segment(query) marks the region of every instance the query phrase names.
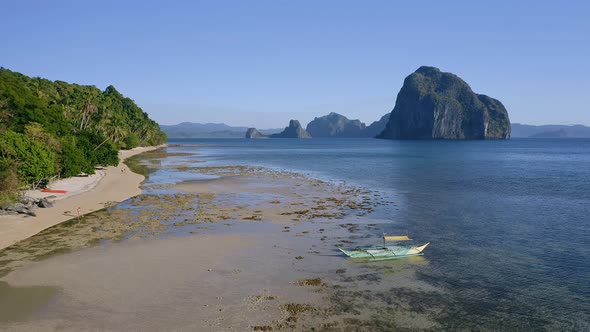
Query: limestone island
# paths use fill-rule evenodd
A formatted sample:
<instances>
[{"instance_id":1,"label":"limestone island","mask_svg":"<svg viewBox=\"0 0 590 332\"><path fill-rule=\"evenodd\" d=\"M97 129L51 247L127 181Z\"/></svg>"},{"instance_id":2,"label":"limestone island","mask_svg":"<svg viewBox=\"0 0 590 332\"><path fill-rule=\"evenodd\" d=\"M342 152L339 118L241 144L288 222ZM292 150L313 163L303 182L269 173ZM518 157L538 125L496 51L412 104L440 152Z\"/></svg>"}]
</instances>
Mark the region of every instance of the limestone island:
<instances>
[{"instance_id":1,"label":"limestone island","mask_svg":"<svg viewBox=\"0 0 590 332\"><path fill-rule=\"evenodd\" d=\"M344 116L334 112L332 112L327 115L320 117L316 117L307 125L306 130L314 137L339 137L374 137L383 131L389 119L390 114L388 113L383 116L380 120L374 122L368 126L359 120L351 120Z\"/></svg>"},{"instance_id":2,"label":"limestone island","mask_svg":"<svg viewBox=\"0 0 590 332\"><path fill-rule=\"evenodd\" d=\"M268 135L261 134L256 128L249 128L246 133L246 138L311 138L311 135L304 129L302 127L298 120L290 120L289 125L280 133Z\"/></svg>"},{"instance_id":3,"label":"limestone island","mask_svg":"<svg viewBox=\"0 0 590 332\"><path fill-rule=\"evenodd\" d=\"M448 139L453 140L510 139L511 127L507 111L500 101L481 94L474 93L466 82L454 74L441 71L434 67L422 66L406 78L402 87L398 94L395 106L386 127L377 137L388 139Z\"/></svg>"},{"instance_id":4,"label":"limestone island","mask_svg":"<svg viewBox=\"0 0 590 332\"><path fill-rule=\"evenodd\" d=\"M362 137L362 132L366 129L366 125L359 120L351 120L340 114L332 112L325 116L315 118L307 125L306 130L315 137Z\"/></svg>"}]
</instances>

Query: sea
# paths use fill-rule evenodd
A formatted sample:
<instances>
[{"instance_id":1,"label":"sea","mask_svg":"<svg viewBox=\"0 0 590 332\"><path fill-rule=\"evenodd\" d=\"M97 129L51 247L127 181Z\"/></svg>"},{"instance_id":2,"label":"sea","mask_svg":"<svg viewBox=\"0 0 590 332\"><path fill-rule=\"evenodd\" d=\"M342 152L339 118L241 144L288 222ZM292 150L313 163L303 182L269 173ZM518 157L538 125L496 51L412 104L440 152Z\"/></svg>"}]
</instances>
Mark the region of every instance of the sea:
<instances>
[{"instance_id":1,"label":"sea","mask_svg":"<svg viewBox=\"0 0 590 332\"><path fill-rule=\"evenodd\" d=\"M123 330L212 330L391 331L590 331L590 139L515 139L499 141L402 141L365 138L309 139L170 139L168 148L134 156L128 166L147 175L142 195L57 226L0 253L0 267L19 266L18 259L29 261L0 279L0 318L0 329L19 330ZM346 209L347 215L316 217L289 216L286 221L239 217L220 217L244 205L251 215L258 210L278 208L277 219L285 209L304 209L295 202L307 194L306 200L343 202L341 192L368 202L367 209ZM346 258L338 249L380 243L382 235L408 235L418 244L430 243L423 256L388 261L358 262ZM252 166L265 172L215 178L210 171L218 166ZM225 187L226 192L208 192L210 188L193 197L179 191L173 184L194 185L198 182ZM94 234L118 233L117 229L127 230L119 239L86 239ZM223 208L214 221L202 217ZM265 203L274 202L272 207L259 205L261 196Z\"/></svg>"},{"instance_id":2,"label":"sea","mask_svg":"<svg viewBox=\"0 0 590 332\"><path fill-rule=\"evenodd\" d=\"M421 242L431 242L424 255L429 268L418 269L416 276L418 280L446 290L438 314L443 329L488 330L529 330L590 331L590 139L514 139L502 141L402 141L369 139L329 139L315 138L305 140L289 139L183 139L171 140L171 151L193 151L210 165L253 165L296 172L327 181L342 182L386 193L395 203L378 207L367 219L387 220L374 232L377 239L383 232L408 234Z\"/></svg>"}]
</instances>

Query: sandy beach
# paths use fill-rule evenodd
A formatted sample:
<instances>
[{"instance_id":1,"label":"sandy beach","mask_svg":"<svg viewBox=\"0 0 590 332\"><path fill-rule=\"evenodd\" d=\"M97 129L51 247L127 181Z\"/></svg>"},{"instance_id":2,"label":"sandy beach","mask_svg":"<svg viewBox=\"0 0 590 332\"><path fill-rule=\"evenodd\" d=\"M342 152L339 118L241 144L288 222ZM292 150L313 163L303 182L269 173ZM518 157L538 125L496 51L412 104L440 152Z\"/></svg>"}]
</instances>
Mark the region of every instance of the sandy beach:
<instances>
[{"instance_id":1,"label":"sandy beach","mask_svg":"<svg viewBox=\"0 0 590 332\"><path fill-rule=\"evenodd\" d=\"M49 186L50 189L68 190L66 194L43 193L39 191L28 191L25 195L36 198L54 196L49 200L54 202L54 207L45 209L40 208L36 210L37 217L20 216L3 216L0 220L0 250L38 233L43 230L77 216L89 213L103 208L110 202L119 202L142 193L139 187L144 179L143 175L134 173L123 163L125 159L143 152L154 150L165 146L165 145L149 147L139 147L129 150L123 150L119 152L120 160L118 167L110 166L96 172L96 174L86 177L73 177L56 181Z\"/></svg>"},{"instance_id":2,"label":"sandy beach","mask_svg":"<svg viewBox=\"0 0 590 332\"><path fill-rule=\"evenodd\" d=\"M255 166L235 165L205 165L194 147L173 145L164 151L146 154L138 164L150 168L154 172L142 186L143 192L122 204L56 225L0 251L0 330L129 330L158 331L163 329L182 330L236 330L240 331L321 330L345 330L349 327L362 326L369 330L379 330L387 320L386 331L402 327L415 330L435 328L438 324L398 295L409 291L412 300L436 297L439 290L416 280L415 269L428 263L422 258L370 265L345 260L336 248L372 244L381 224L392 221L372 218L368 215L380 205L390 204L389 197L379 193L339 182L327 182L296 173ZM383 284L403 288L398 292L391 292L375 286ZM109 179L108 171L105 176L90 193L95 192ZM121 169L116 170L112 181L122 181ZM81 194L63 199L57 203L68 202ZM392 312L391 307L408 309ZM376 323L373 315L381 317Z\"/></svg>"}]
</instances>

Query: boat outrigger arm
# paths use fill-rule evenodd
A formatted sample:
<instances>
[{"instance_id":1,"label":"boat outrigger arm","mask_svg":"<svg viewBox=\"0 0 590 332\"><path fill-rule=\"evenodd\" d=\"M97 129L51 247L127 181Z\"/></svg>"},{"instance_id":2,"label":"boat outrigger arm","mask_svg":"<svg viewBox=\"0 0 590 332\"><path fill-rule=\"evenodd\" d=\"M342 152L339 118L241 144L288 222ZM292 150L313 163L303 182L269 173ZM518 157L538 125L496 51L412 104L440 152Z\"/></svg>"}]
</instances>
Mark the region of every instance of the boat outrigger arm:
<instances>
[{"instance_id":1,"label":"boat outrigger arm","mask_svg":"<svg viewBox=\"0 0 590 332\"><path fill-rule=\"evenodd\" d=\"M349 257L354 258L365 258L371 260L384 260L409 257L423 255L423 252L430 242L420 246L396 245L386 245L387 241L393 242L410 241L411 239L405 235L401 235L399 236L383 236L383 246L378 246L358 247L350 251L339 248L339 250Z\"/></svg>"}]
</instances>

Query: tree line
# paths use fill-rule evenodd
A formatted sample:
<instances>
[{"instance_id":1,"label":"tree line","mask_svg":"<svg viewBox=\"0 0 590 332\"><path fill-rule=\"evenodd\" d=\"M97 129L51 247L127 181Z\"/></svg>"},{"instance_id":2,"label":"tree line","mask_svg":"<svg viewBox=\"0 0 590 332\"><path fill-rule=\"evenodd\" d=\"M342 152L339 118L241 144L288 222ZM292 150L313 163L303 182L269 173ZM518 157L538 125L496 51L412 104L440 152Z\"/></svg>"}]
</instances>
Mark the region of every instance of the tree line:
<instances>
[{"instance_id":1,"label":"tree line","mask_svg":"<svg viewBox=\"0 0 590 332\"><path fill-rule=\"evenodd\" d=\"M155 122L132 100L123 96L111 85L103 91L94 86L86 86L28 76L0 67L0 200L15 199L19 189L24 186L37 185L54 176L68 177L78 175L82 173L93 174L96 166L117 165L119 161L118 154L119 149L128 149L140 146L149 146L161 144L166 141L166 136Z\"/></svg>"}]
</instances>

